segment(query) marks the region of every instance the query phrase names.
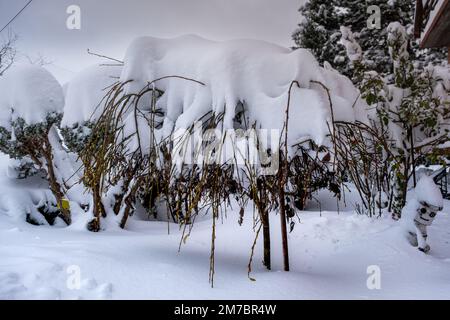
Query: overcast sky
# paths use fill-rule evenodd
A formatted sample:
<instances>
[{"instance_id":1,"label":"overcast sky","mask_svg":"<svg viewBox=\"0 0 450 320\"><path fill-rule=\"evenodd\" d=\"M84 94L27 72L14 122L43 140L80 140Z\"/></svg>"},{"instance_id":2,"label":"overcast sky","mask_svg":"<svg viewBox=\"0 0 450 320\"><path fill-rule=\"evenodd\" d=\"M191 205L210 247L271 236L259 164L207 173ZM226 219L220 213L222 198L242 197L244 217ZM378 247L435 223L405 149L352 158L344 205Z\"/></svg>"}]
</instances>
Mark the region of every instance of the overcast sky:
<instances>
[{"instance_id":1,"label":"overcast sky","mask_svg":"<svg viewBox=\"0 0 450 320\"><path fill-rule=\"evenodd\" d=\"M132 38L137 36L148 35L160 37L170 37L193 33L215 40L223 40L237 38L251 38L269 41L285 46L292 46L290 36L300 19L298 10L303 0L34 0L11 25L10 29L19 36L18 47L22 55L28 55L33 58L41 54L54 63L48 68L63 82L69 79L76 72L90 64L98 62L96 58L87 55L86 49L121 58ZM6 24L29 0L0 0L0 28ZM81 8L81 30L70 30L66 28L66 21L69 16L66 12L67 6L76 4ZM8 33L4 31L0 36L3 37Z\"/></svg>"}]
</instances>

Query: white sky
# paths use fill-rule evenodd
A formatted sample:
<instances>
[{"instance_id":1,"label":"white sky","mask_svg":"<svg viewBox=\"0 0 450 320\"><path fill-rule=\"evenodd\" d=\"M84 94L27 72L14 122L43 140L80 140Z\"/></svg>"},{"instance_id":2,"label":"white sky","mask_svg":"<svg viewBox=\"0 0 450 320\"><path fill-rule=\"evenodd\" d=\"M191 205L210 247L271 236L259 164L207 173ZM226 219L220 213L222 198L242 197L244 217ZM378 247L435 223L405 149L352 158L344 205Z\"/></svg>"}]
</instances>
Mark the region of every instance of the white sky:
<instances>
[{"instance_id":1,"label":"white sky","mask_svg":"<svg viewBox=\"0 0 450 320\"><path fill-rule=\"evenodd\" d=\"M292 46L291 35L300 18L298 10L303 0L33 0L32 4L11 24L11 30L19 36L18 48L21 54L35 57L40 54L54 63L47 67L63 82L69 79L76 72L90 64L98 62L96 58L87 55L86 49L112 56L122 58L127 46L134 37L145 35L161 37L171 37L192 33L216 40L223 40L235 38L251 38L264 40L286 46ZM0 26L2 27L25 5L28 0L0 0ZM81 30L70 30L66 29L67 7L73 3L81 7ZM4 31L0 36L3 37L8 33Z\"/></svg>"}]
</instances>

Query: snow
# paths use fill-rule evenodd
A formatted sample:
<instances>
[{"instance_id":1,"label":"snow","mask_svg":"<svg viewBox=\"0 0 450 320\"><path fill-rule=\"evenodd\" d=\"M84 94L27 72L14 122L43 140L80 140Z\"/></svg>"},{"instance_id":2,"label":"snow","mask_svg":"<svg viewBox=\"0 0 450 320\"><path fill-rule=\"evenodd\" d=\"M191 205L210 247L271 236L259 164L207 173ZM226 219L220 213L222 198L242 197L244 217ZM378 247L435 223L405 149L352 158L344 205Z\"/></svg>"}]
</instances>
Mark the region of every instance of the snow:
<instances>
[{"instance_id":1,"label":"snow","mask_svg":"<svg viewBox=\"0 0 450 320\"><path fill-rule=\"evenodd\" d=\"M347 55L352 63L361 60L362 56L362 50L358 43L355 41L353 33L352 33L350 28L342 26L341 25L340 30L342 36L339 43L343 45L346 49L347 53Z\"/></svg>"},{"instance_id":2,"label":"snow","mask_svg":"<svg viewBox=\"0 0 450 320\"><path fill-rule=\"evenodd\" d=\"M389 52L392 60L394 64L395 69L399 68L402 60L406 62L409 56L407 45L408 47L408 36L405 27L398 22L392 22L387 26L388 38L388 43L396 43L397 41L403 45L399 48L396 48L395 53L393 49L396 45L389 45Z\"/></svg>"},{"instance_id":3,"label":"snow","mask_svg":"<svg viewBox=\"0 0 450 320\"><path fill-rule=\"evenodd\" d=\"M68 152L62 145L59 134L55 128L52 128L49 133L49 140L52 147L53 157L53 161L55 169L55 175L58 181L61 186L66 186L64 189L68 199L70 199L72 203L71 208L76 207L80 204L88 204L91 198L91 196L86 190L84 186L80 181L82 177L83 171L79 169L82 167L81 162L75 153Z\"/></svg>"},{"instance_id":4,"label":"snow","mask_svg":"<svg viewBox=\"0 0 450 320\"><path fill-rule=\"evenodd\" d=\"M401 226L389 218L372 219L354 214L350 204L356 196L353 192L347 196L348 208L342 208L338 214L329 194L319 194L320 200L325 200L322 213L314 210L300 213L301 221L289 235L291 272L283 272L278 216L272 215L271 226L273 257L273 271L266 271L261 264L262 238L258 243L251 276L257 281L250 281L247 276L247 265L254 234L251 221L252 207L247 208L242 228L237 224L238 210L228 209L226 219L217 226L215 288L211 288L208 282L209 254L211 234L211 220L203 218L197 222L191 235L178 254L181 235L176 225L170 224L170 234L167 233L168 224L164 222L150 221L138 216L131 220L126 230L110 229L100 233L91 233L79 227L78 222L86 218L78 211L74 216L74 225L64 228L29 225L17 216L17 206L29 202L25 190L33 191L36 196L46 185L42 179L34 182L11 180L4 175L8 157L0 156L0 299L261 299L269 300L288 299L450 299L450 215L450 201L445 201L444 212L439 214L429 231L430 253L425 255L409 245L401 233ZM368 266L379 266L381 273L381 290L369 290L366 284L369 277ZM72 276L80 274L79 287Z\"/></svg>"},{"instance_id":5,"label":"snow","mask_svg":"<svg viewBox=\"0 0 450 320\"><path fill-rule=\"evenodd\" d=\"M349 8L346 7L336 6L334 8L337 15L340 16L344 16L348 14L349 12Z\"/></svg>"},{"instance_id":6,"label":"snow","mask_svg":"<svg viewBox=\"0 0 450 320\"><path fill-rule=\"evenodd\" d=\"M41 67L30 65L14 66L2 77L0 77L0 126L10 128L10 122L20 117L24 119L27 124L32 125L44 121L49 113L55 112L61 113L64 106L64 97L62 87L52 75L48 71Z\"/></svg>"},{"instance_id":7,"label":"snow","mask_svg":"<svg viewBox=\"0 0 450 320\"><path fill-rule=\"evenodd\" d=\"M329 133L331 118L348 121L366 121L365 105L351 81L328 66L322 68L308 51L302 49L295 51L265 42L253 40L239 40L216 42L192 35L169 39L161 39L149 37L138 38L131 43L124 59L124 66L94 66L80 73L65 86L66 98L62 127L73 127L97 119L103 110L108 90L119 80L126 85L123 94L139 92L151 82L164 93L158 98L156 108L163 112L162 127L153 133L157 142L177 134L178 129L187 129L211 110L215 114L225 113L223 123L217 128L223 132L234 127L234 120L238 103L243 102L249 126L256 124L256 129L277 130L279 134L284 127L290 87L292 89L291 98L288 144L291 146L311 138L318 144L327 144L326 138ZM145 152L149 151L151 138L146 115L150 110L150 93L140 100L136 116L131 107L123 115L123 134L127 137L138 130L140 139L134 136L126 143L131 152L140 145ZM274 139L264 139L262 132L259 138L263 147L274 146ZM330 89L330 98L320 83ZM297 80L301 88L292 84ZM229 155L224 155L223 160L227 161Z\"/></svg>"},{"instance_id":8,"label":"snow","mask_svg":"<svg viewBox=\"0 0 450 320\"><path fill-rule=\"evenodd\" d=\"M359 90L355 87L349 78L341 74L331 66L328 62L324 62L324 67L323 76L325 77L327 85L331 92L335 94L331 95L333 107L338 106L337 108L338 112L334 112L335 118L337 121L341 120L345 120L365 122L368 120L366 111L367 107L366 102L361 98ZM353 117L346 119L345 115L353 115ZM348 102L352 102L349 106Z\"/></svg>"},{"instance_id":9,"label":"snow","mask_svg":"<svg viewBox=\"0 0 450 320\"><path fill-rule=\"evenodd\" d=\"M443 198L440 190L431 177L423 176L419 181L415 189L415 195L416 199L420 202L425 202L430 205L438 207L443 207Z\"/></svg>"},{"instance_id":10,"label":"snow","mask_svg":"<svg viewBox=\"0 0 450 320\"><path fill-rule=\"evenodd\" d=\"M121 72L121 66L104 66L94 65L77 74L70 82L66 84L66 102L64 108L64 114L62 122L62 126L66 126L70 127L76 124L82 124L88 121L95 121L103 110L102 105L104 98L108 91L110 86L117 82Z\"/></svg>"},{"instance_id":11,"label":"snow","mask_svg":"<svg viewBox=\"0 0 450 320\"><path fill-rule=\"evenodd\" d=\"M292 86L291 101L289 131L289 145L309 137L321 145L329 132L327 124L332 116L326 92L319 85L315 85L310 81L319 81L328 87L336 86L331 71L321 68L309 51L301 49L295 51L265 42L253 40L237 40L217 42L191 35L170 39L144 37L134 40L128 49L125 58L125 63L121 78L122 82L131 81L125 88L127 93L136 93L155 80L171 76L155 83L156 87L165 92L158 102L158 107L165 111L165 118L162 130L162 136L167 137L175 130L188 127L210 111L216 114L224 113L223 130L232 128L238 102L244 102L250 123L256 122L259 127L269 130L274 129L281 130L284 125L290 85L297 80L301 88ZM352 109L354 101L331 90L335 119L353 121L364 111ZM185 77L196 81L184 80L173 76Z\"/></svg>"},{"instance_id":12,"label":"snow","mask_svg":"<svg viewBox=\"0 0 450 320\"><path fill-rule=\"evenodd\" d=\"M433 75L435 78L440 80L434 89L434 96L440 98L443 103L450 104L450 64L445 66L428 66L426 71Z\"/></svg>"}]
</instances>

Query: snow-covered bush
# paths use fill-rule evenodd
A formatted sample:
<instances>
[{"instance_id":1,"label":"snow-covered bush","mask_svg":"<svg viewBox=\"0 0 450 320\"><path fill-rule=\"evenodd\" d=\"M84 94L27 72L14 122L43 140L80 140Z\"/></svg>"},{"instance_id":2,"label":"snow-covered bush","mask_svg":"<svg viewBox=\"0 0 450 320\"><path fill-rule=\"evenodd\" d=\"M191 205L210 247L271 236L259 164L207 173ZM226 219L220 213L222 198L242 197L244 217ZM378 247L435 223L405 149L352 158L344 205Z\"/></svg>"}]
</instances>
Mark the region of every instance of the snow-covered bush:
<instances>
[{"instance_id":1,"label":"snow-covered bush","mask_svg":"<svg viewBox=\"0 0 450 320\"><path fill-rule=\"evenodd\" d=\"M332 159L326 157L327 151L316 158L317 151L303 147L310 143L326 149L332 145L328 137L334 119L353 122L357 119L365 122L364 103L358 99L358 92L350 80L329 69L321 68L308 50L291 50L260 41L240 40L224 42L212 42L193 35L167 40L148 37L135 40L128 49L121 78L125 95L138 94L152 83L161 93L154 105L163 116L160 130L153 125L153 136L157 142L176 141L175 135L182 131L189 134L199 120L205 122L203 130L210 128L218 130L220 140L233 144L233 140L225 135L228 129L254 129L260 152L278 160L278 169L272 177L261 177L262 170L253 170L246 158L243 166L236 163L236 153L232 152L209 166L203 162L197 168L182 160L175 164L175 171L169 174L171 190L186 189L176 181L198 181L191 193L179 194L174 198L189 200L184 213L189 217L202 199L211 204L214 219L218 218L216 212L219 205L225 204L230 193L226 186L236 184L237 194L258 199L261 218L259 222L267 228L269 208L281 212L282 221L286 222L286 216L295 216L290 212L296 202L302 207L302 200L292 201L286 199L304 198L300 193L310 189L310 185L295 185L295 174L303 174L306 182L310 176L300 167L304 164L303 157L311 151L313 162L317 159L323 162L324 172L333 172ZM279 134L268 139L264 135L264 130L273 130ZM259 194L261 182L271 187L266 188L267 194ZM184 155L180 158L195 158L194 154ZM330 186L329 182L323 182L318 187ZM224 172L232 174L226 180ZM214 155L221 154L216 147ZM147 130L143 130L142 138Z\"/></svg>"},{"instance_id":2,"label":"snow-covered bush","mask_svg":"<svg viewBox=\"0 0 450 320\"><path fill-rule=\"evenodd\" d=\"M362 96L373 109L372 122L372 128L382 128L376 131L383 133L376 137L379 149L389 166L385 176L390 176L393 187L390 200L395 218L399 217L405 203L408 184L411 178L415 185L415 167L429 158L436 162L440 156L439 147L449 141L450 100L449 96L450 86L450 71L448 66L429 66L422 68L417 66L408 51L409 38L403 26L398 23L391 23L388 27L388 33L387 40L393 72L384 77L372 70L361 55L353 60L353 64L358 67L358 76L361 80L361 90ZM348 35L341 40L348 50L349 55L353 53L358 45L351 35L351 31L346 29L344 34ZM368 134L373 134L374 130L367 130Z\"/></svg>"},{"instance_id":3,"label":"snow-covered bush","mask_svg":"<svg viewBox=\"0 0 450 320\"><path fill-rule=\"evenodd\" d=\"M214 234L216 221L234 196L243 209L248 200L252 200L259 211L254 223L264 229L265 266L270 267L269 213L278 211L282 219L283 241L287 244L286 225L296 214L296 207L302 209L313 191L327 187L339 194L339 188L332 157L328 150L332 145L329 136L335 120L352 122L366 119L364 105L351 81L330 68L322 68L307 50L292 51L266 42L246 40L214 42L193 35L172 39L138 38L129 46L119 80L98 70L93 70L78 78L68 85L65 111L62 130L69 147L78 153L84 167L83 182L92 194L94 219L88 228L98 232L103 217L114 216L122 228L133 213L139 199L150 214L163 204L169 218L180 224L188 235L198 213L212 213ZM256 161L248 155L239 154L237 146L239 142L257 146ZM214 235L211 259L213 273ZM268 159L273 168L266 168Z\"/></svg>"},{"instance_id":4,"label":"snow-covered bush","mask_svg":"<svg viewBox=\"0 0 450 320\"><path fill-rule=\"evenodd\" d=\"M55 210L49 208L47 212L54 212L62 218L69 225L71 221L70 212L63 204L64 192L61 180L55 167L53 144L59 143L59 138L57 127L61 121L64 102L63 90L54 77L43 68L32 66L20 66L9 70L0 80L0 150L12 158L27 162L32 161L35 167L46 171L50 189L55 197L55 204L61 209ZM28 163L24 168L24 174L30 171Z\"/></svg>"},{"instance_id":5,"label":"snow-covered bush","mask_svg":"<svg viewBox=\"0 0 450 320\"><path fill-rule=\"evenodd\" d=\"M158 127L158 112L149 112L149 105L152 101L148 100L152 95L151 90L143 93L140 97L134 96L125 96L122 89L124 85L118 81L121 71L121 66L94 66L78 74L67 86L65 109L61 132L69 149L78 155L83 167L81 181L83 186L90 190L92 198L90 211L93 215L93 219L88 225L88 229L92 231L100 231L101 217L105 218L110 213L118 218L120 226L124 228L128 217L133 214L136 200L138 197L149 210L153 210L156 190L154 183L161 181L162 176L151 178L148 171L145 177L145 184L139 177L143 176L141 170L149 165L149 154L146 149L145 154L140 152L140 136L136 131L135 120L139 121L139 127L144 131L145 143L149 144L149 138L146 134L151 117ZM135 100L139 107L138 113L133 112ZM155 98L160 94L155 91ZM144 113L150 118L145 118Z\"/></svg>"}]
</instances>

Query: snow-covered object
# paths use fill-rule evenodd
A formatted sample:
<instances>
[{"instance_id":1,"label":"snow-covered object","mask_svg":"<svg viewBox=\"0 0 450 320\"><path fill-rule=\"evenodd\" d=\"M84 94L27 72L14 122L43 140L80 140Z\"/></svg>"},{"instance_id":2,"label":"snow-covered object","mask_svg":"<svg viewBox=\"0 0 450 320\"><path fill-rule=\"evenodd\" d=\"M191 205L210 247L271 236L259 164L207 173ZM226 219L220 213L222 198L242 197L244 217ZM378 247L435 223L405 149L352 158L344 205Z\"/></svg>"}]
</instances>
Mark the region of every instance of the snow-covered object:
<instances>
[{"instance_id":1,"label":"snow-covered object","mask_svg":"<svg viewBox=\"0 0 450 320\"><path fill-rule=\"evenodd\" d=\"M394 68L397 69L400 65L401 61L407 61L409 57L408 48L409 41L408 40L409 37L406 29L403 25L398 22L392 22L388 25L387 30L388 34L387 38L389 47L389 51L390 57L393 62Z\"/></svg>"},{"instance_id":2,"label":"snow-covered object","mask_svg":"<svg viewBox=\"0 0 450 320\"><path fill-rule=\"evenodd\" d=\"M420 251L427 252L431 249L427 242L428 233L427 229L434 221L439 211L442 211L444 202L442 195L439 189L430 176L423 176L419 181L411 197L402 211L402 228L405 235L413 246L418 246Z\"/></svg>"},{"instance_id":3,"label":"snow-covered object","mask_svg":"<svg viewBox=\"0 0 450 320\"><path fill-rule=\"evenodd\" d=\"M388 25L387 29L388 35L388 43L392 43L389 46L389 52L392 60L394 64L395 69L400 66L400 61L405 61L409 58L408 47L408 36L405 27L398 22L393 22ZM401 47L397 48L394 53L393 47L395 47L393 43L401 45Z\"/></svg>"},{"instance_id":4,"label":"snow-covered object","mask_svg":"<svg viewBox=\"0 0 450 320\"><path fill-rule=\"evenodd\" d=\"M427 71L431 74L438 80L438 84L434 89L434 96L439 98L445 103L450 103L450 65L447 64L446 66L431 66L431 65L427 67Z\"/></svg>"},{"instance_id":5,"label":"snow-covered object","mask_svg":"<svg viewBox=\"0 0 450 320\"><path fill-rule=\"evenodd\" d=\"M434 182L432 178L427 176L423 176L419 181L415 189L415 198L420 202L425 202L430 205L442 208L443 206L443 198L441 192L438 187Z\"/></svg>"},{"instance_id":6,"label":"snow-covered object","mask_svg":"<svg viewBox=\"0 0 450 320\"><path fill-rule=\"evenodd\" d=\"M150 37L142 37L133 41L126 54L124 67L121 77L122 82L131 81L125 88L127 93L137 93L150 82L164 77L177 76L189 78L203 83L172 77L157 82L156 87L164 92L157 105L165 114L162 132L163 137L169 136L174 129L187 128L207 113L211 111L216 114L224 113L223 129L232 129L238 102L244 102L250 123L257 123L258 127L265 129L283 129L285 123L289 89L293 81L298 81L300 88L292 86L289 120L289 145L309 137L319 144L323 143L324 139L329 132L328 125L331 119L331 111L326 91L320 86L310 81L318 81L329 87L332 100L335 120L353 121L365 112L353 108L355 98L344 95L347 88L342 87L337 91L339 80L334 71L322 69L309 51L301 49L295 51L265 42L253 40L237 40L222 42L211 41L192 35L171 39L161 39Z\"/></svg>"},{"instance_id":7,"label":"snow-covered object","mask_svg":"<svg viewBox=\"0 0 450 320\"><path fill-rule=\"evenodd\" d=\"M11 69L2 77L0 77L0 126L9 128L11 122L18 118L23 118L28 125L32 125L41 122L45 121L47 115L53 112L62 113L64 105L64 97L62 87L54 77L45 69L41 67L30 65L24 66L16 66Z\"/></svg>"},{"instance_id":8,"label":"snow-covered object","mask_svg":"<svg viewBox=\"0 0 450 320\"><path fill-rule=\"evenodd\" d=\"M403 208L402 215L405 226L410 229L414 230L414 222L417 216L420 208L424 206L420 203L425 203L430 206L441 208L443 207L443 198L441 193L438 187L434 182L432 178L428 176L423 176L417 184L411 197L407 202L406 206Z\"/></svg>"},{"instance_id":9,"label":"snow-covered object","mask_svg":"<svg viewBox=\"0 0 450 320\"><path fill-rule=\"evenodd\" d=\"M356 61L361 60L362 56L362 50L359 44L355 41L354 36L349 27L340 26L340 31L342 35L340 42L346 49L348 58L349 58L352 63Z\"/></svg>"},{"instance_id":10,"label":"snow-covered object","mask_svg":"<svg viewBox=\"0 0 450 320\"><path fill-rule=\"evenodd\" d=\"M62 126L71 126L84 123L88 121L95 121L103 110L103 106L104 98L112 85L117 82L121 72L121 66L104 66L94 65L77 74L75 78L70 81L66 86L66 101L64 109L64 115L62 121Z\"/></svg>"},{"instance_id":11,"label":"snow-covered object","mask_svg":"<svg viewBox=\"0 0 450 320\"><path fill-rule=\"evenodd\" d=\"M324 66L321 70L326 83L331 93L331 96L333 107L338 106L339 114L336 114L338 120L343 120L344 117L339 113L346 112L354 115L354 119L363 122L367 121L367 111L366 113L367 106L365 101L361 97L360 91L357 89L349 78L341 74L331 66L329 62L324 62ZM347 104L351 101L351 105ZM344 111L346 107L348 109Z\"/></svg>"},{"instance_id":12,"label":"snow-covered object","mask_svg":"<svg viewBox=\"0 0 450 320\"><path fill-rule=\"evenodd\" d=\"M443 109L446 105L450 103L450 66L435 66L429 65L420 76L427 79L427 77L434 78L435 84L432 93L432 97L438 99L440 102L440 109L437 110ZM389 109L395 111L399 110L410 93L409 89L403 89L398 87L394 84L386 85L387 91L386 100L388 101ZM405 136L404 129L401 125L393 121L389 123L389 130L398 149L403 149ZM421 130L416 129L414 133L415 141L415 146L424 145L435 138L434 136L428 136ZM447 135L448 139L450 139L449 133L445 130L450 130L450 125L442 118L438 118L439 123L438 134L443 136ZM419 117L423 117L424 120L430 113L425 110L417 116ZM408 154L410 150L403 150ZM396 62L395 65L399 66Z\"/></svg>"}]
</instances>

